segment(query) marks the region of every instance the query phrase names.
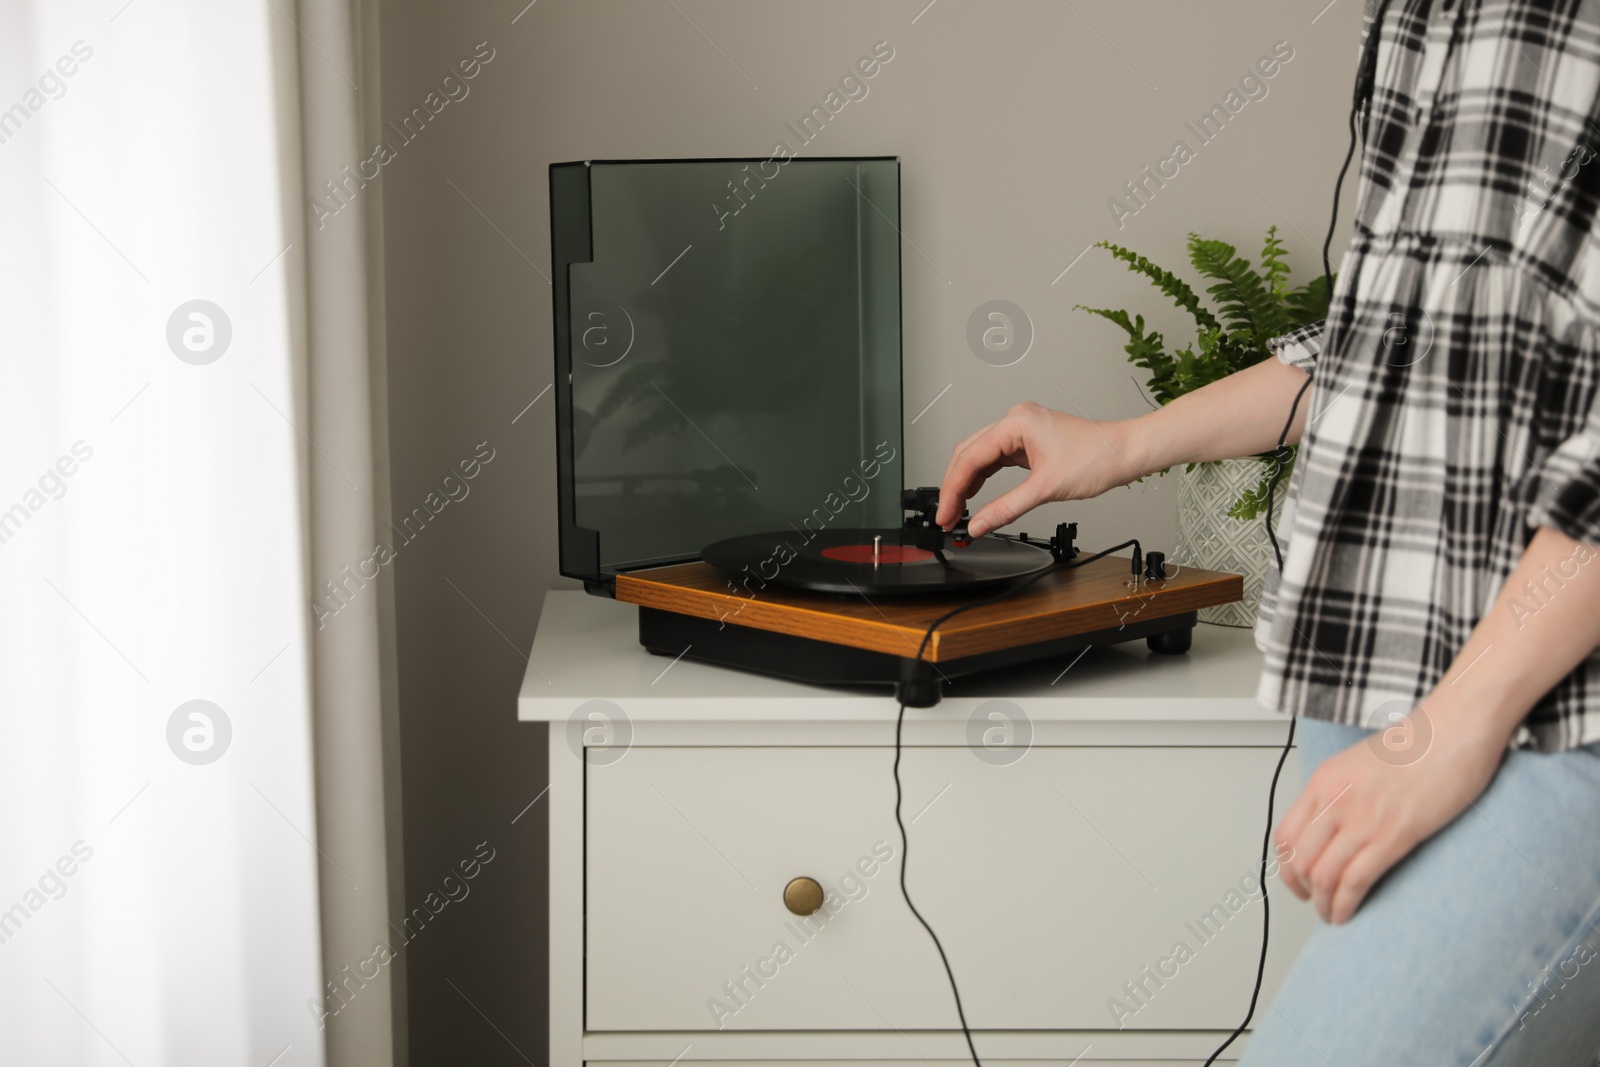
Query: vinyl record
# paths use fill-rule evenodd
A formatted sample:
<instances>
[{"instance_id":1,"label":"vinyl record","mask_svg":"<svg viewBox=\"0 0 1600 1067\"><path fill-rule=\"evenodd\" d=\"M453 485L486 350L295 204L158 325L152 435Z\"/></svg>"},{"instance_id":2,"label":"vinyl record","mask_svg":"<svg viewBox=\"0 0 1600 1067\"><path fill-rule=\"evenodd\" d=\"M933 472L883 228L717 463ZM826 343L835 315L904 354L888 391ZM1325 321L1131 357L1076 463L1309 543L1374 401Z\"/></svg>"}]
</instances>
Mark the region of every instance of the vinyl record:
<instances>
[{"instance_id":1,"label":"vinyl record","mask_svg":"<svg viewBox=\"0 0 1600 1067\"><path fill-rule=\"evenodd\" d=\"M991 536L961 541L942 531L893 528L834 530L811 533L808 538L792 530L735 537L709 545L701 553L703 560L746 580L756 590L762 582L810 591L875 596L957 592L1003 585L1050 567L1054 559L1046 548Z\"/></svg>"}]
</instances>

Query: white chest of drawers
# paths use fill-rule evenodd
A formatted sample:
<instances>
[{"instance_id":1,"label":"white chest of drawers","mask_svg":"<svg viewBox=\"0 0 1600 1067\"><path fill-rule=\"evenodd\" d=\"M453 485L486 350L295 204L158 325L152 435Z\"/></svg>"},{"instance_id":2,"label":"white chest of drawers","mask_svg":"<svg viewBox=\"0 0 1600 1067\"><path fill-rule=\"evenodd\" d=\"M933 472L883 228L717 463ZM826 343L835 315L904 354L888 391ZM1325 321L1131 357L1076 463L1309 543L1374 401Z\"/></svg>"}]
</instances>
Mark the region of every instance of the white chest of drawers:
<instances>
[{"instance_id":1,"label":"white chest of drawers","mask_svg":"<svg viewBox=\"0 0 1600 1067\"><path fill-rule=\"evenodd\" d=\"M637 646L635 608L572 591L549 592L519 700L520 719L548 723L550 1065L666 1063L775 1066L961 1062L967 1055L939 955L900 897L901 844L894 820L893 747L896 705L883 691L822 689L650 655ZM907 711L901 769L912 897L938 933L951 960L980 1055L996 1064L1041 1061L1124 1067L1200 1063L1244 1014L1256 966L1262 917L1257 875L1268 788L1288 722L1253 701L1260 659L1246 631L1200 625L1188 656L1152 656L1140 641L964 684L933 709ZM1271 995L1313 922L1310 910L1272 881L1272 939L1264 992ZM827 892L820 910L804 919L785 908L784 886L803 876ZM1299 790L1299 770L1292 754L1279 786L1277 811Z\"/></svg>"}]
</instances>

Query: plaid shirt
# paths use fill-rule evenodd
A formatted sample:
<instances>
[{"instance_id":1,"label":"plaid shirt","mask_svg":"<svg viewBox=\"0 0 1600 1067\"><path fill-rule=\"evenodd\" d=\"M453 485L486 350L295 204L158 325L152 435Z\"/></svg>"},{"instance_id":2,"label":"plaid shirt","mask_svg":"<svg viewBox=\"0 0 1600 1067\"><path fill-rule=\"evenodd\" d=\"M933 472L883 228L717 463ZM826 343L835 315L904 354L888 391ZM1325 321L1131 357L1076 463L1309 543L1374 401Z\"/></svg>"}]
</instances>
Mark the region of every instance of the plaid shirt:
<instances>
[{"instance_id":1,"label":"plaid shirt","mask_svg":"<svg viewBox=\"0 0 1600 1067\"><path fill-rule=\"evenodd\" d=\"M1350 724L1384 726L1435 687L1495 598L1538 526L1549 526L1587 545L1600 545L1600 219L1600 0L1392 0L1379 29L1375 90L1368 113L1353 239L1342 260L1327 321L1271 342L1277 358L1312 372L1311 408L1290 490L1293 501L1282 576L1270 575L1257 632L1266 663L1258 698L1270 708ZM1513 740L1514 746L1552 751L1600 741L1600 654L1592 654L1535 705ZM1510 605L1519 623L1564 592L1564 583L1600 554L1584 546ZM1518 647L1490 648L1475 669L1493 671L1497 661L1540 654L1530 639Z\"/></svg>"}]
</instances>

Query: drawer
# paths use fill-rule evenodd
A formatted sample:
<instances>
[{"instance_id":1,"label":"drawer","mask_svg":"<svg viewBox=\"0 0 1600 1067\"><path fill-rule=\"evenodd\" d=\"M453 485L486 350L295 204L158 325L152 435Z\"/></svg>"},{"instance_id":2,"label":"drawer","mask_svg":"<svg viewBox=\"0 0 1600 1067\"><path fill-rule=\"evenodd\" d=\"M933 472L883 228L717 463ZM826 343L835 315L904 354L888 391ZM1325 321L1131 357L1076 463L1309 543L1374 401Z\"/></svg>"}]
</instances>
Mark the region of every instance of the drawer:
<instances>
[{"instance_id":1,"label":"drawer","mask_svg":"<svg viewBox=\"0 0 1600 1067\"><path fill-rule=\"evenodd\" d=\"M912 897L942 939L974 1029L1232 1029L1248 1005L1260 942L1261 905L1254 883L1276 750L1261 748L1035 748L1014 764L996 767L961 747L909 747L902 758ZM890 748L635 748L617 763L586 768L586 1025L588 1030L944 1030L958 1023L936 949L899 896L901 849L894 821ZM1273 880L1272 943L1265 991L1270 997L1312 924L1313 913ZM829 890L828 904L807 922L784 908L783 887L803 875ZM1280 784L1278 813L1299 789L1292 756Z\"/></svg>"}]
</instances>

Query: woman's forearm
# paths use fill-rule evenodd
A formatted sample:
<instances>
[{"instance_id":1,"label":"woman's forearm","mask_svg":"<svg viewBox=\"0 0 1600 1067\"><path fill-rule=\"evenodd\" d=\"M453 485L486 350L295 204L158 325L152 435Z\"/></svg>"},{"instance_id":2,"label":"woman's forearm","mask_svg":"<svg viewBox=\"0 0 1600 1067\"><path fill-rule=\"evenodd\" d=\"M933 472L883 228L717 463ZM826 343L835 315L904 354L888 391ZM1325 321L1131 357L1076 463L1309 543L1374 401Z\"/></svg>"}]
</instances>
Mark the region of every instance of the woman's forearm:
<instances>
[{"instance_id":1,"label":"woman's forearm","mask_svg":"<svg viewBox=\"0 0 1600 1067\"><path fill-rule=\"evenodd\" d=\"M1174 400L1161 408L1123 423L1131 460L1146 474L1176 465L1253 455L1275 449L1295 396L1307 380L1306 372L1271 358ZM1297 444L1311 402L1310 389L1298 407L1287 441Z\"/></svg>"}]
</instances>

